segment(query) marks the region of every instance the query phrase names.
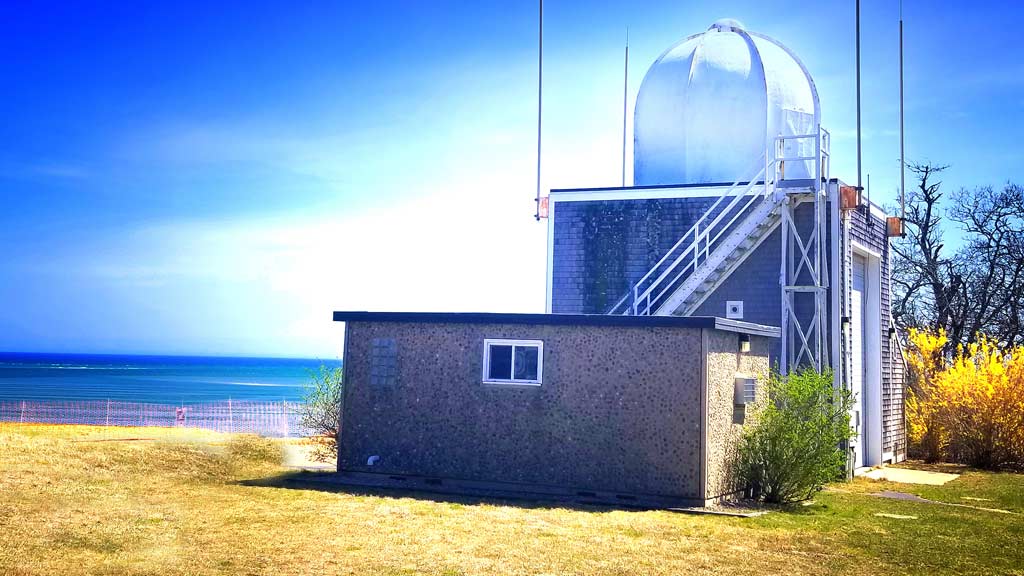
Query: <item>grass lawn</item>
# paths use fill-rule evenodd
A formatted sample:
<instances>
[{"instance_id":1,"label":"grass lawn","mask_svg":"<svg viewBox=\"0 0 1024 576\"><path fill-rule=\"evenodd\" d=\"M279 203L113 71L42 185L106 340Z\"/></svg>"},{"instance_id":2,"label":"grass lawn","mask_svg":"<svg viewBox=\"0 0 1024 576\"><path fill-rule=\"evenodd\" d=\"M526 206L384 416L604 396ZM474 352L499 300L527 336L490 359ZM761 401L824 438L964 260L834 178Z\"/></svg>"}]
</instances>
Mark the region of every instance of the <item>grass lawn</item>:
<instances>
[{"instance_id":1,"label":"grass lawn","mask_svg":"<svg viewBox=\"0 0 1024 576\"><path fill-rule=\"evenodd\" d=\"M684 515L670 512L575 508L516 502L485 502L418 495L365 494L326 491L315 486L285 487L279 445L272 441L248 437L151 428L117 429L65 426L0 425L0 574L532 574L1024 574L1024 475L966 472L961 478L943 487L898 485L859 480L819 494L814 503L752 519ZM880 499L865 493L883 489L911 491L936 500L1012 510L1016 515L957 507ZM916 516L917 520L879 517L876 513Z\"/></svg>"}]
</instances>

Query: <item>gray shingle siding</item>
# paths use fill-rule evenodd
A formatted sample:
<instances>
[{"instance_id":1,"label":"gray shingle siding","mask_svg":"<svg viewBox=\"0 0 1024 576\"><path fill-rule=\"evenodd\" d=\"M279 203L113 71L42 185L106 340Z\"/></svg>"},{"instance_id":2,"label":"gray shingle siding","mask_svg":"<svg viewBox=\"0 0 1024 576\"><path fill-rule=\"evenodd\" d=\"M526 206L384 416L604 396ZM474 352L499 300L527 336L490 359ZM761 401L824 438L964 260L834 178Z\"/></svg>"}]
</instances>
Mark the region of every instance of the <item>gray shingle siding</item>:
<instances>
[{"instance_id":1,"label":"gray shingle siding","mask_svg":"<svg viewBox=\"0 0 1024 576\"><path fill-rule=\"evenodd\" d=\"M892 452L897 455L906 455L906 435L904 413L904 370L902 356L897 348L898 342L889 335L889 329L893 324L891 312L891 282L890 278L891 262L891 254L884 220L872 214L865 208L850 212L849 218L850 230L849 236L852 241L856 241L881 254L880 279L881 286L880 295L881 317L880 328L882 332L880 336L882 358L881 362L882 374L882 448L884 453ZM848 258L851 252L848 248L845 252ZM844 284L850 280L844 278Z\"/></svg>"},{"instance_id":2,"label":"gray shingle siding","mask_svg":"<svg viewBox=\"0 0 1024 576\"><path fill-rule=\"evenodd\" d=\"M552 272L552 293L551 312L556 313L603 313L623 296L629 288L646 273L711 206L716 198L673 198L640 200L606 200L559 202L554 210Z\"/></svg>"},{"instance_id":3,"label":"gray shingle siding","mask_svg":"<svg viewBox=\"0 0 1024 576\"><path fill-rule=\"evenodd\" d=\"M726 316L726 301L739 300L744 302L744 315L743 320L777 327L780 323L781 311L781 294L779 284L780 262L780 242L781 228L777 227L763 243L727 278L723 281L722 285L702 302L695 312L696 316Z\"/></svg>"},{"instance_id":4,"label":"gray shingle siding","mask_svg":"<svg viewBox=\"0 0 1024 576\"><path fill-rule=\"evenodd\" d=\"M725 316L727 301L739 300L744 302L744 320L778 327L781 322L782 293L779 282L781 270L781 224L740 265L697 309L693 315ZM813 205L806 203L797 208L795 218L797 228L804 234L813 223ZM813 314L813 301L809 295L798 295L796 306L797 315L806 326ZM773 366L779 359L781 342L776 342L771 352ZM831 229L827 227L825 250L831 250ZM809 275L805 273L800 275L799 282L810 282ZM831 339L827 339L827 350L831 350ZM826 351L826 357L831 360L830 352ZM827 304L831 312L831 298Z\"/></svg>"}]
</instances>

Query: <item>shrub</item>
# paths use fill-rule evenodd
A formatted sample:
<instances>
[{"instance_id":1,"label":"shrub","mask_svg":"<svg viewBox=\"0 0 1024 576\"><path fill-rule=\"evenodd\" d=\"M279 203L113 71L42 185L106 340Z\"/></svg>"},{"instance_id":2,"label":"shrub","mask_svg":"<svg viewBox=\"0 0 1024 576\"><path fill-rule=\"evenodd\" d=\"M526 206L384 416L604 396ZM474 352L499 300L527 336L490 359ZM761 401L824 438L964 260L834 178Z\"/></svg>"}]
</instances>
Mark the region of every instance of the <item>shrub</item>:
<instances>
[{"instance_id":1,"label":"shrub","mask_svg":"<svg viewBox=\"0 0 1024 576\"><path fill-rule=\"evenodd\" d=\"M1024 465L1024 346L1004 347L983 335L974 344L960 348L950 361L938 356L929 367L929 358L936 336L911 330L908 362L918 379L917 386L911 389L906 403L912 454L919 454L930 460L945 460L987 469L1018 468Z\"/></svg>"},{"instance_id":2,"label":"shrub","mask_svg":"<svg viewBox=\"0 0 1024 576\"><path fill-rule=\"evenodd\" d=\"M907 355L907 362L909 370L910 384L905 405L907 418L908 450L910 456L932 462L942 459L943 446L947 442L943 435L943 428L938 422L937 403L927 401L933 384L947 367L942 353L947 342L945 331L941 329L936 335L911 329L909 333L909 349Z\"/></svg>"},{"instance_id":3,"label":"shrub","mask_svg":"<svg viewBox=\"0 0 1024 576\"><path fill-rule=\"evenodd\" d=\"M311 380L304 397L301 417L302 425L313 434L312 439L314 444L313 457L320 461L328 461L336 458L343 385L343 371L341 367L331 368L322 364L317 371L313 371L310 376Z\"/></svg>"},{"instance_id":4,"label":"shrub","mask_svg":"<svg viewBox=\"0 0 1024 576\"><path fill-rule=\"evenodd\" d=\"M846 454L841 447L853 437L849 413L853 403L850 391L834 389L832 372L817 373L809 368L784 376L773 374L768 378L767 393L755 407L751 424L745 427L738 446L736 472L738 481L766 502L787 503L809 498L826 483L844 476L846 467Z\"/></svg>"}]
</instances>

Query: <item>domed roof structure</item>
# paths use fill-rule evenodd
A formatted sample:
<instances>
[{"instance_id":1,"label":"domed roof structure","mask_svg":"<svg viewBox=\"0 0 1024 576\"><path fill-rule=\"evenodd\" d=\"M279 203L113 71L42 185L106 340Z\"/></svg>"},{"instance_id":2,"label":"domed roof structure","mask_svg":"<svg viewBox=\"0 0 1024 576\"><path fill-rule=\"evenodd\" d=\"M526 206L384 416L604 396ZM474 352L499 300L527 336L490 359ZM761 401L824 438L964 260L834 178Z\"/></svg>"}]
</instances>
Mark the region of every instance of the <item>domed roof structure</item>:
<instances>
[{"instance_id":1,"label":"domed roof structure","mask_svg":"<svg viewBox=\"0 0 1024 576\"><path fill-rule=\"evenodd\" d=\"M741 23L729 18L714 23L706 32L692 36L676 44L660 56L646 73L637 98L634 121L634 185L730 183L752 179L765 162L763 156L771 136L815 133L820 121L818 96L812 79L797 57L777 41L762 35L746 31ZM802 162L787 168L787 177L800 178L810 167ZM807 140L800 144L801 149L811 148L805 155L813 155L813 141Z\"/></svg>"}]
</instances>

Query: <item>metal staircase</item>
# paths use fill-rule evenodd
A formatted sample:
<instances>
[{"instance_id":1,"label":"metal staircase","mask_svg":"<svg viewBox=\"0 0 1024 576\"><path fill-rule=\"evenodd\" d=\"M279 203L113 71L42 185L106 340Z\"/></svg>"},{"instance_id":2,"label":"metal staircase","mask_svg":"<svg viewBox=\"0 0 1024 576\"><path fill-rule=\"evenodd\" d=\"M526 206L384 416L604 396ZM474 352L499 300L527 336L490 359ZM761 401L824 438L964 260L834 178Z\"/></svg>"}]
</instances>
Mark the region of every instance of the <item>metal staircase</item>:
<instances>
[{"instance_id":1,"label":"metal staircase","mask_svg":"<svg viewBox=\"0 0 1024 576\"><path fill-rule=\"evenodd\" d=\"M764 165L748 180L734 182L666 253L607 313L627 315L666 315L671 312L663 310L665 304L682 286L689 277L705 269L712 256L717 259L721 253L719 249L734 225L746 215L759 212L758 208L769 201L768 195L756 188L765 186L763 178L768 166Z\"/></svg>"},{"instance_id":2,"label":"metal staircase","mask_svg":"<svg viewBox=\"0 0 1024 576\"><path fill-rule=\"evenodd\" d=\"M736 268L745 261L778 226L782 220L780 203L765 199L729 236L722 244L719 249L721 261L717 266L709 263L687 278L677 291L667 299L663 307L671 314L684 316L693 314L706 298L726 280Z\"/></svg>"},{"instance_id":3,"label":"metal staircase","mask_svg":"<svg viewBox=\"0 0 1024 576\"><path fill-rule=\"evenodd\" d=\"M675 244L607 313L627 315L690 315L781 225L782 267L779 278L782 289L782 367L809 364L820 370L827 365L826 336L828 274L825 245L826 194L829 175L830 135L819 126L815 133L776 137L758 163L764 163L752 177L732 184ZM806 162L811 163L810 178L786 179L786 162ZM796 208L807 202L813 202L813 226L797 226ZM800 305L801 315L796 312L798 300L811 300ZM811 153L801 153L801 148L812 148Z\"/></svg>"}]
</instances>

